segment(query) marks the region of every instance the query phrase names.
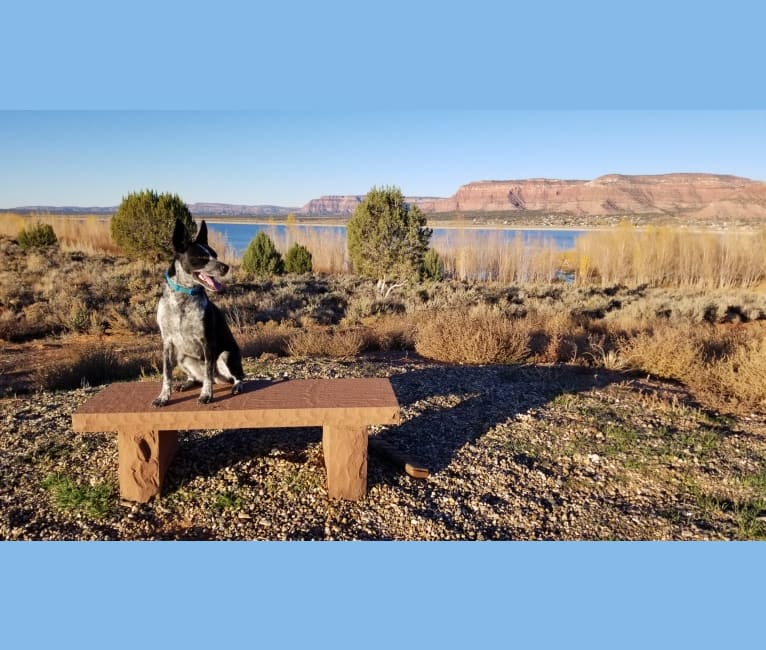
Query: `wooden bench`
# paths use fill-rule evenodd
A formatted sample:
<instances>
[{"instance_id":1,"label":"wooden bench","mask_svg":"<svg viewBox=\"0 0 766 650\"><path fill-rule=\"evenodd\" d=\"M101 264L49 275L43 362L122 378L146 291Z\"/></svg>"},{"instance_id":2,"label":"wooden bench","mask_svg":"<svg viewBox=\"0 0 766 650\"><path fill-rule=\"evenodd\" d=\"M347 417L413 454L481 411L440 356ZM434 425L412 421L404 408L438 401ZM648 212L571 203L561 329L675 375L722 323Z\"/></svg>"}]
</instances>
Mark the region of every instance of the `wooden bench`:
<instances>
[{"instance_id":1,"label":"wooden bench","mask_svg":"<svg viewBox=\"0 0 766 650\"><path fill-rule=\"evenodd\" d=\"M400 420L399 404L388 379L371 378L315 379L274 382L246 382L243 393L232 396L228 386L216 386L213 401L208 404L198 403L199 390L174 392L169 403L160 409L150 404L160 391L159 382L122 382L109 385L78 409L72 416L72 430L80 432L117 431L118 444L120 496L127 500L145 502L161 492L165 474L177 448L179 430L200 429L237 429L321 426L329 497L356 500L365 497L367 477L368 427L375 424L383 425L398 424Z\"/></svg>"}]
</instances>

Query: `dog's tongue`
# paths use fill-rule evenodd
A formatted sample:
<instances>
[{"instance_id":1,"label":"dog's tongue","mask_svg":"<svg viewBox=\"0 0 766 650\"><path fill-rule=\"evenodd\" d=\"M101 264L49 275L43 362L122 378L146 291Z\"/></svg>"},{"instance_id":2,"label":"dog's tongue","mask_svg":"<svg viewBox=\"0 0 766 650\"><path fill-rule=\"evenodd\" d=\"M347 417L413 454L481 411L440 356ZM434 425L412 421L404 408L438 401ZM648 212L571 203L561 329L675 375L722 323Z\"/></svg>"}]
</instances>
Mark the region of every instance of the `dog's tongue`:
<instances>
[{"instance_id":1,"label":"dog's tongue","mask_svg":"<svg viewBox=\"0 0 766 650\"><path fill-rule=\"evenodd\" d=\"M208 288L215 292L221 291L222 285L214 278L208 275L203 272L199 272L198 276Z\"/></svg>"}]
</instances>

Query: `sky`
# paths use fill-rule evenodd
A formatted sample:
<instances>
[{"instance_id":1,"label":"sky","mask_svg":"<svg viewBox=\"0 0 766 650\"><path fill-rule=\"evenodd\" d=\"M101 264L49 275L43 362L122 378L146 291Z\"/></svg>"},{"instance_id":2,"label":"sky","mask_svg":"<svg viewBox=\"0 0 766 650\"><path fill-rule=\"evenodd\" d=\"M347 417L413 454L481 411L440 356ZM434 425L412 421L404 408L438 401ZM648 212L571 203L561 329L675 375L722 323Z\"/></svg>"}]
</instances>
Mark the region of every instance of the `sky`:
<instances>
[{"instance_id":1,"label":"sky","mask_svg":"<svg viewBox=\"0 0 766 650\"><path fill-rule=\"evenodd\" d=\"M590 179L607 173L652 174L675 172L725 173L766 181L766 110L528 110L406 109L384 110L257 110L150 110L0 111L0 208L39 205L115 206L127 193L148 188L178 194L187 203L206 202L297 207L324 194L364 194L374 185L396 185L409 196L451 196L461 185L472 181L532 178Z\"/></svg>"}]
</instances>

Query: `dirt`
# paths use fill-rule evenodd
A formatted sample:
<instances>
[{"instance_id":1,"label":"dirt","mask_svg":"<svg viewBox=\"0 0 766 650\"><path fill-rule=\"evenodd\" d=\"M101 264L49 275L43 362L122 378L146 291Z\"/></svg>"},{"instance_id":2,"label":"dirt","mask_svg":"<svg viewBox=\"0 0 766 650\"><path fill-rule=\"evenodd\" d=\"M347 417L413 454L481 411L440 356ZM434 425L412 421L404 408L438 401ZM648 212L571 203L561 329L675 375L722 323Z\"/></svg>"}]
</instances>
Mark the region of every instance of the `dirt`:
<instances>
[{"instance_id":1,"label":"dirt","mask_svg":"<svg viewBox=\"0 0 766 650\"><path fill-rule=\"evenodd\" d=\"M725 417L701 407L681 385L632 374L590 369L567 364L461 366L429 362L410 354L388 354L346 360L277 358L246 359L248 379L366 376L389 376L403 411L400 426L376 428L371 433L430 470L427 479L412 478L374 453L370 453L367 497L360 503L327 499L319 429L184 431L161 497L145 505L120 501L116 482L116 445L113 433L81 434L71 430L71 413L100 388L87 387L64 391L42 391L0 399L0 539L233 539L510 540L514 539L723 540L766 538L766 421L759 413ZM23 351L41 353L35 364L64 361L73 341L60 341L56 345L17 348L3 359L24 358ZM79 346L93 344L87 337L75 340Z\"/></svg>"}]
</instances>

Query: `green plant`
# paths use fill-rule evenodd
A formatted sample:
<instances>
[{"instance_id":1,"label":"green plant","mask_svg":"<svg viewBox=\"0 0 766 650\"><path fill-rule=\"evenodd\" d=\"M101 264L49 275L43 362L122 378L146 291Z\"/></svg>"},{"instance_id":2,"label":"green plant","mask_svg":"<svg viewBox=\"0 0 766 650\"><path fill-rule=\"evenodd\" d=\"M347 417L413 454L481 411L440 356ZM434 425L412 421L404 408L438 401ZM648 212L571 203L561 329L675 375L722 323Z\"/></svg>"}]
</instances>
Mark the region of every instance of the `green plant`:
<instances>
[{"instance_id":1,"label":"green plant","mask_svg":"<svg viewBox=\"0 0 766 650\"><path fill-rule=\"evenodd\" d=\"M284 260L284 268L286 272L300 274L312 272L312 255L308 249L301 244L295 243L286 252Z\"/></svg>"},{"instance_id":2,"label":"green plant","mask_svg":"<svg viewBox=\"0 0 766 650\"><path fill-rule=\"evenodd\" d=\"M228 510L237 510L241 508L243 502L241 497L236 491L224 491L216 494L213 504L213 507L216 511L221 512Z\"/></svg>"},{"instance_id":3,"label":"green plant","mask_svg":"<svg viewBox=\"0 0 766 650\"><path fill-rule=\"evenodd\" d=\"M438 282L444 279L444 263L438 252L433 248L428 248L424 255L421 267L421 278L428 281Z\"/></svg>"},{"instance_id":4,"label":"green plant","mask_svg":"<svg viewBox=\"0 0 766 650\"><path fill-rule=\"evenodd\" d=\"M94 485L84 485L61 473L57 473L48 476L41 485L49 492L55 507L65 510L72 510L82 512L94 518L102 518L108 515L113 506L115 491L114 486L109 483L98 483Z\"/></svg>"},{"instance_id":5,"label":"green plant","mask_svg":"<svg viewBox=\"0 0 766 650\"><path fill-rule=\"evenodd\" d=\"M737 538L747 540L762 540L766 539L766 525L763 518L766 511L766 500L762 499L756 499L737 504L735 508L737 524Z\"/></svg>"},{"instance_id":6,"label":"green plant","mask_svg":"<svg viewBox=\"0 0 766 650\"><path fill-rule=\"evenodd\" d=\"M53 228L49 224L37 223L36 224L23 229L18 233L17 240L20 247L25 251L34 248L42 248L57 244L57 238Z\"/></svg>"},{"instance_id":7,"label":"green plant","mask_svg":"<svg viewBox=\"0 0 766 650\"><path fill-rule=\"evenodd\" d=\"M131 193L124 197L111 221L110 228L113 241L131 258L154 260L172 257L172 235L176 220L180 220L186 227L190 241L196 233L196 225L188 208L178 195L166 193L158 194L153 190L145 190L141 192Z\"/></svg>"},{"instance_id":8,"label":"green plant","mask_svg":"<svg viewBox=\"0 0 766 650\"><path fill-rule=\"evenodd\" d=\"M256 236L248 245L242 257L241 267L245 272L257 275L278 275L282 273L284 269L284 264L281 256L271 239L261 230Z\"/></svg>"},{"instance_id":9,"label":"green plant","mask_svg":"<svg viewBox=\"0 0 766 650\"><path fill-rule=\"evenodd\" d=\"M388 281L401 282L418 276L432 232L426 225L426 217L418 207L407 204L400 190L395 187L373 187L356 209L347 226L347 243L349 255L355 269L359 274L378 279L378 287L381 292L385 291Z\"/></svg>"}]
</instances>

